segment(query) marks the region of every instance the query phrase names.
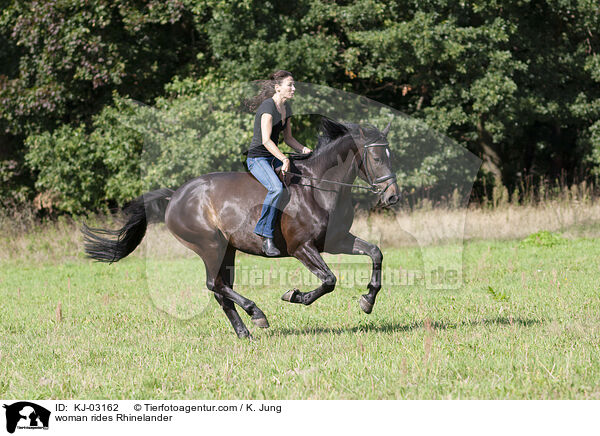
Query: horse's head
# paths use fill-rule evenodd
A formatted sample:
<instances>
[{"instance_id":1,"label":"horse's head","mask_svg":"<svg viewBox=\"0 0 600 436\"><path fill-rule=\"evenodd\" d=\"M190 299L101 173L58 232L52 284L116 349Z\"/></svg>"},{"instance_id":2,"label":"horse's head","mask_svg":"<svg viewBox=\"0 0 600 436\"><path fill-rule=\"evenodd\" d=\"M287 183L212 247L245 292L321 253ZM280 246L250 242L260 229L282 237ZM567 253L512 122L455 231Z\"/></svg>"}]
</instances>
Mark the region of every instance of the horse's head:
<instances>
[{"instance_id":1,"label":"horse's head","mask_svg":"<svg viewBox=\"0 0 600 436\"><path fill-rule=\"evenodd\" d=\"M396 181L396 177L391 167L391 153L387 138L391 125L391 121L382 132L373 127L367 128L358 127L358 134L355 141L359 158L359 177L371 185L374 191L378 193L380 204L385 207L393 205L399 201L401 193Z\"/></svg>"}]
</instances>

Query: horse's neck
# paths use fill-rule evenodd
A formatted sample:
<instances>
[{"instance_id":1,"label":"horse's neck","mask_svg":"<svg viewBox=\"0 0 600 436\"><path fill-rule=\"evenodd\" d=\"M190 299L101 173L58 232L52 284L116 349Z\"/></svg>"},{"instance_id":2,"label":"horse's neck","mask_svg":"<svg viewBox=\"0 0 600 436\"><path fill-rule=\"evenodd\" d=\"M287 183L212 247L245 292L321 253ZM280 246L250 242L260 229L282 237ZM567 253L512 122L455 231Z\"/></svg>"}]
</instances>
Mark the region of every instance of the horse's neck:
<instances>
[{"instance_id":1,"label":"horse's neck","mask_svg":"<svg viewBox=\"0 0 600 436\"><path fill-rule=\"evenodd\" d=\"M347 215L346 208L352 208L351 195L351 187L333 183L334 182L352 184L356 178L357 174L357 160L355 156L356 149L352 138L347 138L347 140L334 145L326 150L322 150L326 153L315 157L309 161L298 161L302 163L301 172L314 178L311 183L315 188L312 194L321 208L328 210L331 212L341 213L345 216Z\"/></svg>"},{"instance_id":2,"label":"horse's neck","mask_svg":"<svg viewBox=\"0 0 600 436\"><path fill-rule=\"evenodd\" d=\"M357 175L357 160L355 154L357 152L352 138L349 136L341 139L339 143L330 150L328 152L314 168L316 177L328 180L337 181L343 183L353 183Z\"/></svg>"}]
</instances>

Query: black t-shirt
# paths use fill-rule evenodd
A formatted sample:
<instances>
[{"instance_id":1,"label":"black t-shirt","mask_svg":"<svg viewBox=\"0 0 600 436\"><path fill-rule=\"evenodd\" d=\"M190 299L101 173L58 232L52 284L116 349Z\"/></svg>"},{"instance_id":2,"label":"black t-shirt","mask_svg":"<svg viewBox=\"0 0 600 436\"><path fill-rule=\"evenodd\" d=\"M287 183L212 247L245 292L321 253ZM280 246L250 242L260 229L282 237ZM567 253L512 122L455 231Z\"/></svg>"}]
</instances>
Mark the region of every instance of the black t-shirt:
<instances>
[{"instance_id":1,"label":"black t-shirt","mask_svg":"<svg viewBox=\"0 0 600 436\"><path fill-rule=\"evenodd\" d=\"M277 109L275 102L272 98L268 98L261 103L256 112L254 123L254 132L247 156L252 158L259 157L269 157L273 156L262 143L262 137L261 120L262 114L267 113L272 115L272 131L270 137L273 142L278 146L279 135L287 126L288 120L292 115L291 107L287 101L284 103L285 107L286 117L283 123L282 122L281 115Z\"/></svg>"}]
</instances>

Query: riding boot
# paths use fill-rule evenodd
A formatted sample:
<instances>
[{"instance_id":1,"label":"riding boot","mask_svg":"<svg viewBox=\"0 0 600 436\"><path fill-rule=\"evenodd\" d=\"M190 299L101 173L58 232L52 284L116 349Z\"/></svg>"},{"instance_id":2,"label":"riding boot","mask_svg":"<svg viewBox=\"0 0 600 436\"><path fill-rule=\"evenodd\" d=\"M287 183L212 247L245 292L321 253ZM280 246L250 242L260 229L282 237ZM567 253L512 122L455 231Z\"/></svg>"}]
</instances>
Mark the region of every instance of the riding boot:
<instances>
[{"instance_id":1,"label":"riding boot","mask_svg":"<svg viewBox=\"0 0 600 436\"><path fill-rule=\"evenodd\" d=\"M272 257L278 256L282 253L276 248L272 238L263 237L263 241L262 250L267 256Z\"/></svg>"}]
</instances>

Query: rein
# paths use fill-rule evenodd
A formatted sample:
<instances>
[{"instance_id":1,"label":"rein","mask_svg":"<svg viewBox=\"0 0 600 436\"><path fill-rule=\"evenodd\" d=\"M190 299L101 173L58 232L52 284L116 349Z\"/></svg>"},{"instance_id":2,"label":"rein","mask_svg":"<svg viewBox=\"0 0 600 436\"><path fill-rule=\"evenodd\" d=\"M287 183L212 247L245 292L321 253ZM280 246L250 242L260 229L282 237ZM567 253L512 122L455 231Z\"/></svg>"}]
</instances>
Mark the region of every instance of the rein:
<instances>
[{"instance_id":1,"label":"rein","mask_svg":"<svg viewBox=\"0 0 600 436\"><path fill-rule=\"evenodd\" d=\"M367 163L367 149L377 147L387 147L387 143L371 143L363 146L363 157L362 162L367 180L370 186L366 186L341 182L319 178L287 171L283 173L308 179L318 181L354 188L365 189L375 194L383 194L396 180L396 175L392 173L388 175L380 177L374 180L370 177L369 170ZM387 180L390 180L384 189L377 188L376 184L383 182Z\"/></svg>"}]
</instances>

